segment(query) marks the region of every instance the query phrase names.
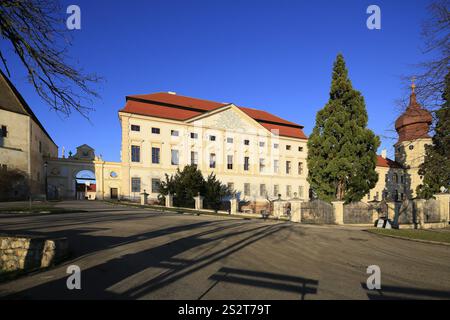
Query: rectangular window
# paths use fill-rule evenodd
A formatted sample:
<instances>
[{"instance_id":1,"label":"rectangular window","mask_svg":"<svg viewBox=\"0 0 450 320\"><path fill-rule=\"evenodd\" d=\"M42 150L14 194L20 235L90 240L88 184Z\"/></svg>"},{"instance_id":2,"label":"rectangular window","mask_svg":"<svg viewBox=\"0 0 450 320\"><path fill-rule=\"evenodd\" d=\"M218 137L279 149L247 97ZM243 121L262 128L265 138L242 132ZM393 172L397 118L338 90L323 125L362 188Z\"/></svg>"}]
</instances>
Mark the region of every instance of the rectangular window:
<instances>
[{"instance_id":1,"label":"rectangular window","mask_svg":"<svg viewBox=\"0 0 450 320\"><path fill-rule=\"evenodd\" d=\"M193 132L191 132L190 135L191 139L198 139L198 134Z\"/></svg>"},{"instance_id":2,"label":"rectangular window","mask_svg":"<svg viewBox=\"0 0 450 320\"><path fill-rule=\"evenodd\" d=\"M179 135L179 131L177 130L171 130L171 136L173 136L178 137Z\"/></svg>"},{"instance_id":3,"label":"rectangular window","mask_svg":"<svg viewBox=\"0 0 450 320\"><path fill-rule=\"evenodd\" d=\"M152 127L151 131L153 135L154 134L160 134L160 128Z\"/></svg>"},{"instance_id":4,"label":"rectangular window","mask_svg":"<svg viewBox=\"0 0 450 320\"><path fill-rule=\"evenodd\" d=\"M232 191L234 190L234 183L233 182L229 182L227 185L228 189Z\"/></svg>"},{"instance_id":5,"label":"rectangular window","mask_svg":"<svg viewBox=\"0 0 450 320\"><path fill-rule=\"evenodd\" d=\"M260 184L260 195L261 197L265 197L266 195L266 185L264 184Z\"/></svg>"},{"instance_id":6,"label":"rectangular window","mask_svg":"<svg viewBox=\"0 0 450 320\"><path fill-rule=\"evenodd\" d=\"M160 148L154 147L152 147L152 163L155 164L159 164L160 162Z\"/></svg>"},{"instance_id":7,"label":"rectangular window","mask_svg":"<svg viewBox=\"0 0 450 320\"><path fill-rule=\"evenodd\" d=\"M276 143L274 145L274 149L278 149L279 145L280 144Z\"/></svg>"},{"instance_id":8,"label":"rectangular window","mask_svg":"<svg viewBox=\"0 0 450 320\"><path fill-rule=\"evenodd\" d=\"M250 183L244 183L244 196L250 196Z\"/></svg>"},{"instance_id":9,"label":"rectangular window","mask_svg":"<svg viewBox=\"0 0 450 320\"><path fill-rule=\"evenodd\" d=\"M191 151L191 165L196 165L197 167L198 163L198 152L194 151Z\"/></svg>"},{"instance_id":10,"label":"rectangular window","mask_svg":"<svg viewBox=\"0 0 450 320\"><path fill-rule=\"evenodd\" d=\"M265 160L264 158L260 158L259 163L259 171L261 172L265 172Z\"/></svg>"},{"instance_id":11,"label":"rectangular window","mask_svg":"<svg viewBox=\"0 0 450 320\"><path fill-rule=\"evenodd\" d=\"M298 165L298 174L301 175L303 174L303 162L299 162Z\"/></svg>"},{"instance_id":12,"label":"rectangular window","mask_svg":"<svg viewBox=\"0 0 450 320\"><path fill-rule=\"evenodd\" d=\"M233 138L228 137L227 139L227 143L233 143Z\"/></svg>"},{"instance_id":13,"label":"rectangular window","mask_svg":"<svg viewBox=\"0 0 450 320\"><path fill-rule=\"evenodd\" d=\"M134 162L140 162L140 146L131 145L131 161Z\"/></svg>"},{"instance_id":14,"label":"rectangular window","mask_svg":"<svg viewBox=\"0 0 450 320\"><path fill-rule=\"evenodd\" d=\"M298 189L298 197L303 199L304 195L304 190L303 186L299 186Z\"/></svg>"},{"instance_id":15,"label":"rectangular window","mask_svg":"<svg viewBox=\"0 0 450 320\"><path fill-rule=\"evenodd\" d=\"M141 190L141 179L138 177L133 177L132 179L131 177L132 188L132 192L140 192Z\"/></svg>"},{"instance_id":16,"label":"rectangular window","mask_svg":"<svg viewBox=\"0 0 450 320\"><path fill-rule=\"evenodd\" d=\"M179 165L179 150L172 149L171 152L171 164L174 165Z\"/></svg>"},{"instance_id":17,"label":"rectangular window","mask_svg":"<svg viewBox=\"0 0 450 320\"><path fill-rule=\"evenodd\" d=\"M286 150L291 150L291 145L286 145Z\"/></svg>"},{"instance_id":18,"label":"rectangular window","mask_svg":"<svg viewBox=\"0 0 450 320\"><path fill-rule=\"evenodd\" d=\"M7 165L6 164L2 164L1 167L1 171L6 172L7 170Z\"/></svg>"},{"instance_id":19,"label":"rectangular window","mask_svg":"<svg viewBox=\"0 0 450 320\"><path fill-rule=\"evenodd\" d=\"M210 135L209 138L210 141L216 141L216 136L212 135Z\"/></svg>"},{"instance_id":20,"label":"rectangular window","mask_svg":"<svg viewBox=\"0 0 450 320\"><path fill-rule=\"evenodd\" d=\"M139 132L140 130L140 126L138 125L131 125L131 131L135 131Z\"/></svg>"},{"instance_id":21,"label":"rectangular window","mask_svg":"<svg viewBox=\"0 0 450 320\"><path fill-rule=\"evenodd\" d=\"M216 155L215 153L211 153L210 156L209 167L211 168L215 168L216 166Z\"/></svg>"},{"instance_id":22,"label":"rectangular window","mask_svg":"<svg viewBox=\"0 0 450 320\"><path fill-rule=\"evenodd\" d=\"M244 139L244 145L249 145L250 143L250 141L246 139L245 141Z\"/></svg>"},{"instance_id":23,"label":"rectangular window","mask_svg":"<svg viewBox=\"0 0 450 320\"><path fill-rule=\"evenodd\" d=\"M227 169L232 170L233 168L233 155L227 155Z\"/></svg>"},{"instance_id":24,"label":"rectangular window","mask_svg":"<svg viewBox=\"0 0 450 320\"><path fill-rule=\"evenodd\" d=\"M274 160L274 173L279 173L279 160Z\"/></svg>"},{"instance_id":25,"label":"rectangular window","mask_svg":"<svg viewBox=\"0 0 450 320\"><path fill-rule=\"evenodd\" d=\"M287 197L291 197L292 196L292 192L291 188L292 189L290 185L286 186L286 195Z\"/></svg>"},{"instance_id":26,"label":"rectangular window","mask_svg":"<svg viewBox=\"0 0 450 320\"><path fill-rule=\"evenodd\" d=\"M249 157L244 157L244 171L249 171Z\"/></svg>"},{"instance_id":27,"label":"rectangular window","mask_svg":"<svg viewBox=\"0 0 450 320\"><path fill-rule=\"evenodd\" d=\"M265 142L259 142L259 146L262 147L266 146L265 145Z\"/></svg>"},{"instance_id":28,"label":"rectangular window","mask_svg":"<svg viewBox=\"0 0 450 320\"><path fill-rule=\"evenodd\" d=\"M278 197L279 193L279 185L274 185L274 194L272 194L276 197Z\"/></svg>"},{"instance_id":29,"label":"rectangular window","mask_svg":"<svg viewBox=\"0 0 450 320\"><path fill-rule=\"evenodd\" d=\"M301 146L299 146L298 149L299 152L303 152L303 147Z\"/></svg>"},{"instance_id":30,"label":"rectangular window","mask_svg":"<svg viewBox=\"0 0 450 320\"><path fill-rule=\"evenodd\" d=\"M39 153L42 153L42 143L43 142L39 141Z\"/></svg>"},{"instance_id":31,"label":"rectangular window","mask_svg":"<svg viewBox=\"0 0 450 320\"><path fill-rule=\"evenodd\" d=\"M291 174L291 161L286 161L286 174Z\"/></svg>"},{"instance_id":32,"label":"rectangular window","mask_svg":"<svg viewBox=\"0 0 450 320\"><path fill-rule=\"evenodd\" d=\"M1 127L1 137L2 137L6 138L7 136L7 132L8 134L7 130L7 126L3 125Z\"/></svg>"},{"instance_id":33,"label":"rectangular window","mask_svg":"<svg viewBox=\"0 0 450 320\"><path fill-rule=\"evenodd\" d=\"M159 193L160 191L160 179L154 178L152 178L151 181L152 193Z\"/></svg>"}]
</instances>

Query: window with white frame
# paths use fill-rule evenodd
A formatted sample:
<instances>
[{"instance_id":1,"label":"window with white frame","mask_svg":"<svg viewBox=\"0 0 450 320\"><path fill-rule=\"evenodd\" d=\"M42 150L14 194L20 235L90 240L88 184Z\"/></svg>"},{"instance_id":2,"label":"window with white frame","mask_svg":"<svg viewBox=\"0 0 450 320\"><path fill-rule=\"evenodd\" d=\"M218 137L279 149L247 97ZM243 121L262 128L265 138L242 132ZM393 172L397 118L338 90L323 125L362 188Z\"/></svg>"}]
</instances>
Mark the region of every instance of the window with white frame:
<instances>
[{"instance_id":1,"label":"window with white frame","mask_svg":"<svg viewBox=\"0 0 450 320\"><path fill-rule=\"evenodd\" d=\"M159 193L160 191L160 179L156 178L152 178L151 180L152 184L152 188L151 192L154 193Z\"/></svg>"},{"instance_id":2,"label":"window with white frame","mask_svg":"<svg viewBox=\"0 0 450 320\"><path fill-rule=\"evenodd\" d=\"M216 154L214 153L210 153L209 166L211 168L215 168L216 166Z\"/></svg>"},{"instance_id":3,"label":"window with white frame","mask_svg":"<svg viewBox=\"0 0 450 320\"><path fill-rule=\"evenodd\" d=\"M233 155L227 155L227 168L228 170L232 170L233 168Z\"/></svg>"},{"instance_id":4,"label":"window with white frame","mask_svg":"<svg viewBox=\"0 0 450 320\"><path fill-rule=\"evenodd\" d=\"M156 147L152 147L152 163L155 164L159 164L160 162L160 148Z\"/></svg>"},{"instance_id":5,"label":"window with white frame","mask_svg":"<svg viewBox=\"0 0 450 320\"><path fill-rule=\"evenodd\" d=\"M198 152L194 151L191 151L191 165L196 165L197 167L198 163Z\"/></svg>"},{"instance_id":6,"label":"window with white frame","mask_svg":"<svg viewBox=\"0 0 450 320\"><path fill-rule=\"evenodd\" d=\"M264 158L260 158L259 163L259 171L261 172L265 172L265 160Z\"/></svg>"},{"instance_id":7,"label":"window with white frame","mask_svg":"<svg viewBox=\"0 0 450 320\"><path fill-rule=\"evenodd\" d=\"M286 174L291 174L291 161L286 161Z\"/></svg>"},{"instance_id":8,"label":"window with white frame","mask_svg":"<svg viewBox=\"0 0 450 320\"><path fill-rule=\"evenodd\" d=\"M292 187L289 185L287 185L286 188L286 195L287 197L291 197L292 195Z\"/></svg>"},{"instance_id":9,"label":"window with white frame","mask_svg":"<svg viewBox=\"0 0 450 320\"><path fill-rule=\"evenodd\" d=\"M133 177L132 179L131 177L132 191L133 192L140 192L141 190L141 181L140 177Z\"/></svg>"},{"instance_id":10,"label":"window with white frame","mask_svg":"<svg viewBox=\"0 0 450 320\"><path fill-rule=\"evenodd\" d=\"M244 196L250 196L250 183L244 183Z\"/></svg>"},{"instance_id":11,"label":"window with white frame","mask_svg":"<svg viewBox=\"0 0 450 320\"><path fill-rule=\"evenodd\" d=\"M140 146L132 145L131 148L131 161L134 162L140 162Z\"/></svg>"},{"instance_id":12,"label":"window with white frame","mask_svg":"<svg viewBox=\"0 0 450 320\"><path fill-rule=\"evenodd\" d=\"M274 160L274 165L273 170L274 168L274 173L279 173L279 160Z\"/></svg>"},{"instance_id":13,"label":"window with white frame","mask_svg":"<svg viewBox=\"0 0 450 320\"><path fill-rule=\"evenodd\" d=\"M172 149L171 152L171 164L174 165L179 165L179 150L176 149Z\"/></svg>"},{"instance_id":14,"label":"window with white frame","mask_svg":"<svg viewBox=\"0 0 450 320\"><path fill-rule=\"evenodd\" d=\"M298 165L298 174L301 175L303 174L303 162L299 162Z\"/></svg>"},{"instance_id":15,"label":"window with white frame","mask_svg":"<svg viewBox=\"0 0 450 320\"><path fill-rule=\"evenodd\" d=\"M273 189L274 191L273 196L278 197L279 193L279 185L275 184L277 185L274 185L274 189Z\"/></svg>"},{"instance_id":16,"label":"window with white frame","mask_svg":"<svg viewBox=\"0 0 450 320\"><path fill-rule=\"evenodd\" d=\"M267 193L266 190L266 185L264 184L260 184L260 195L261 197L265 197Z\"/></svg>"}]
</instances>

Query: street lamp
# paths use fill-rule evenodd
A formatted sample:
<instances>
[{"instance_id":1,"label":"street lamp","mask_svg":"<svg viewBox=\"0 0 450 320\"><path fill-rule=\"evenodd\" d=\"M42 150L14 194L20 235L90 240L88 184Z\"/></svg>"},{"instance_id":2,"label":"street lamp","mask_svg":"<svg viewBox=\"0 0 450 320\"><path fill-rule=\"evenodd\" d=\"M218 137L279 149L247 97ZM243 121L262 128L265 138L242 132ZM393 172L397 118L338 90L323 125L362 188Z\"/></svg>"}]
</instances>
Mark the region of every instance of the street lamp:
<instances>
[{"instance_id":1,"label":"street lamp","mask_svg":"<svg viewBox=\"0 0 450 320\"><path fill-rule=\"evenodd\" d=\"M48 182L47 171L48 163L49 162L45 161L44 165L45 183L45 201L48 201Z\"/></svg>"}]
</instances>

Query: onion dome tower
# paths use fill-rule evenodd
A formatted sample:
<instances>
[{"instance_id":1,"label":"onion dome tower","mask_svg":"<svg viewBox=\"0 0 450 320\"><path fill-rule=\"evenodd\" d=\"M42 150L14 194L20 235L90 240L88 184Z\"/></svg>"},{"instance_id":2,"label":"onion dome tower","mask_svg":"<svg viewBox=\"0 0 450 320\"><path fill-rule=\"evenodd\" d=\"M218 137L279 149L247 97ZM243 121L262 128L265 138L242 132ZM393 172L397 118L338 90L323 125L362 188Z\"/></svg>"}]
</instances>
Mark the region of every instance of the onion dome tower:
<instances>
[{"instance_id":1,"label":"onion dome tower","mask_svg":"<svg viewBox=\"0 0 450 320\"><path fill-rule=\"evenodd\" d=\"M430 126L432 122L432 117L430 112L422 108L416 99L415 86L414 81L411 86L411 92L409 104L406 110L395 122L395 128L399 136L397 143L395 145L395 155L396 161L402 164L405 168L408 179L406 179L407 187L410 191L410 196L414 198L416 187L423 182L418 173L419 167L423 162L425 154L425 145L432 144L432 140L429 134Z\"/></svg>"}]
</instances>

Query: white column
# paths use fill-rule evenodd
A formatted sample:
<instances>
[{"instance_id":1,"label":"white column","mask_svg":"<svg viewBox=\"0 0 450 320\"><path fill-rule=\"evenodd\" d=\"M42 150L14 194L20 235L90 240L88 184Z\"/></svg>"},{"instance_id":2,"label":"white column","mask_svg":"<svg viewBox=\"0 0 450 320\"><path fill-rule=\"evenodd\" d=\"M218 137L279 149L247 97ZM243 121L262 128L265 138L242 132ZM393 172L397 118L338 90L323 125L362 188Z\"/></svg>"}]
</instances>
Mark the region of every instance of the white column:
<instances>
[{"instance_id":1,"label":"white column","mask_svg":"<svg viewBox=\"0 0 450 320\"><path fill-rule=\"evenodd\" d=\"M200 196L200 194L197 195L199 196L194 197L195 203L195 209L198 210L203 209L203 201L204 197Z\"/></svg>"},{"instance_id":2,"label":"white column","mask_svg":"<svg viewBox=\"0 0 450 320\"><path fill-rule=\"evenodd\" d=\"M147 199L149 194L147 193L146 192L145 188L143 193L140 193L141 199L140 197L141 202L141 205L146 205L147 203Z\"/></svg>"},{"instance_id":3,"label":"white column","mask_svg":"<svg viewBox=\"0 0 450 320\"><path fill-rule=\"evenodd\" d=\"M230 214L237 214L238 212L238 200L236 198L232 198L230 201Z\"/></svg>"},{"instance_id":4,"label":"white column","mask_svg":"<svg viewBox=\"0 0 450 320\"><path fill-rule=\"evenodd\" d=\"M343 218L344 212L344 201L334 201L332 202L335 219L335 223L340 225L343 224L344 224Z\"/></svg>"},{"instance_id":5,"label":"white column","mask_svg":"<svg viewBox=\"0 0 450 320\"><path fill-rule=\"evenodd\" d=\"M434 195L439 204L439 208L441 221L450 221L450 194L446 194L443 193Z\"/></svg>"},{"instance_id":6,"label":"white column","mask_svg":"<svg viewBox=\"0 0 450 320\"><path fill-rule=\"evenodd\" d=\"M165 206L168 207L173 207L173 195L169 193L170 194L166 195L165 200Z\"/></svg>"},{"instance_id":7,"label":"white column","mask_svg":"<svg viewBox=\"0 0 450 320\"><path fill-rule=\"evenodd\" d=\"M285 201L279 200L275 200L273 204L274 206L274 216L277 218L281 217L283 214L284 213L283 210L285 203Z\"/></svg>"},{"instance_id":8,"label":"white column","mask_svg":"<svg viewBox=\"0 0 450 320\"><path fill-rule=\"evenodd\" d=\"M301 205L303 201L299 199L294 199L290 201L291 205L291 221L294 222L301 223Z\"/></svg>"}]
</instances>

